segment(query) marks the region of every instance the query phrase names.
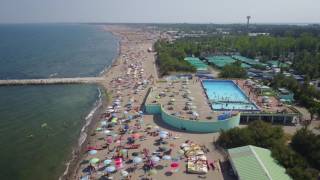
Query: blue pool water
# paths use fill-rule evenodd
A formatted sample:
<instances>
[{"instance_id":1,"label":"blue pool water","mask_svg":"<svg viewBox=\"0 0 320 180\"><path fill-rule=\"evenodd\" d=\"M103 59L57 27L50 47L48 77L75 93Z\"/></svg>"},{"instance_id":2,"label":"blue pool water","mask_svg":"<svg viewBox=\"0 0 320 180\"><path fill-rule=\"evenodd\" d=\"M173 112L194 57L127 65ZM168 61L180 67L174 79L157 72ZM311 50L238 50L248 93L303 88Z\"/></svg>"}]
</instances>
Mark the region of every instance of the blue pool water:
<instances>
[{"instance_id":1,"label":"blue pool water","mask_svg":"<svg viewBox=\"0 0 320 180\"><path fill-rule=\"evenodd\" d=\"M257 106L251 102L241 89L232 81L210 80L204 80L202 83L206 93L209 100L212 104L212 108L215 110L259 110Z\"/></svg>"}]
</instances>

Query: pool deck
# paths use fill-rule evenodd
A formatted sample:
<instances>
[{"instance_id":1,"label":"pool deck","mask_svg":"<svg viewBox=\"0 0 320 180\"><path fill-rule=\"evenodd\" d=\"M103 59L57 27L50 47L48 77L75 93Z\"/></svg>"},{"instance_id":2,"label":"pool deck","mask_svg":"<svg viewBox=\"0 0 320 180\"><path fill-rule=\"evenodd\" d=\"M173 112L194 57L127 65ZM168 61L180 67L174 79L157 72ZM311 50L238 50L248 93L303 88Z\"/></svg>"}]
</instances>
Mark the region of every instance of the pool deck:
<instances>
[{"instance_id":1,"label":"pool deck","mask_svg":"<svg viewBox=\"0 0 320 180\"><path fill-rule=\"evenodd\" d=\"M249 85L246 85L245 80L234 80L234 81L246 94L250 99L253 102L264 112L279 113L284 112L289 113L293 113L293 111L287 106L282 104L277 98L273 96L269 96L269 98L270 102L266 103L263 103L262 98L263 100L263 96L259 96Z\"/></svg>"},{"instance_id":2,"label":"pool deck","mask_svg":"<svg viewBox=\"0 0 320 180\"><path fill-rule=\"evenodd\" d=\"M171 114L179 112L181 118L191 119L195 117L187 112L191 111L196 111L199 115L198 119L205 120L210 116L213 119L208 121L216 120L216 117L222 112L213 112L210 105L203 88L202 87L201 82L198 78L194 78L190 80L189 79L188 84L183 83L183 81L171 81L165 82L159 81L153 88L148 97L146 101L147 104L161 104L166 111ZM186 102L190 102L193 104L190 106L197 106L192 110L185 110ZM165 92L165 96L161 96L161 98L157 99L156 96L158 96L161 92ZM189 100L188 98L183 97L187 92L191 92L187 95L193 100ZM168 105L172 98L174 101L172 105Z\"/></svg>"},{"instance_id":3,"label":"pool deck","mask_svg":"<svg viewBox=\"0 0 320 180\"><path fill-rule=\"evenodd\" d=\"M181 117L185 119L194 119L194 117L190 112L194 111L199 114L198 119L212 121L216 121L219 114L223 113L223 111L217 111L213 110L201 83L201 79L194 77L186 83L182 80L171 81L167 81L161 80L156 83L146 100L146 104L161 104L166 111L170 114L179 113L178 117ZM251 87L245 84L245 80L232 80L249 99L252 103L256 105L261 111L261 113L294 113L288 106L284 105L275 97L270 97L270 103L262 103L263 96L259 96ZM184 109L187 102L191 102L192 106L196 106L196 108L189 110ZM165 95L158 98L155 97L162 93ZM183 96L186 95L192 98L191 100ZM252 111L244 111L243 112L249 113ZM174 98L174 102L169 102ZM211 117L211 120L206 118Z\"/></svg>"}]
</instances>

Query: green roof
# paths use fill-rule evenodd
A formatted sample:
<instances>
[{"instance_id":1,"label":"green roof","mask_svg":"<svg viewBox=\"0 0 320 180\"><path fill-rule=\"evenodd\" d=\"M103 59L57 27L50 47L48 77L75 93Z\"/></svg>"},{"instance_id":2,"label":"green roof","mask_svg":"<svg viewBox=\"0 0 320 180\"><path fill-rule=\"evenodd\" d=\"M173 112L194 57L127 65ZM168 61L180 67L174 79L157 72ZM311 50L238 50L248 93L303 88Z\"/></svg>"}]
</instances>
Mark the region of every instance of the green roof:
<instances>
[{"instance_id":1,"label":"green roof","mask_svg":"<svg viewBox=\"0 0 320 180\"><path fill-rule=\"evenodd\" d=\"M257 65L266 66L266 64L260 62L253 59L248 58L243 56L235 55L233 55L232 58L233 58L247 64L252 65Z\"/></svg>"},{"instance_id":2,"label":"green roof","mask_svg":"<svg viewBox=\"0 0 320 180\"><path fill-rule=\"evenodd\" d=\"M192 57L187 57L183 60L187 61L198 70L206 70L208 69L208 65L203 62L198 58Z\"/></svg>"},{"instance_id":3,"label":"green roof","mask_svg":"<svg viewBox=\"0 0 320 180\"><path fill-rule=\"evenodd\" d=\"M285 173L285 169L276 162L271 156L271 151L267 149L249 145L250 146L245 146L231 149L227 149L230 156L230 160L234 169L236 172L240 180L290 180L291 178Z\"/></svg>"}]
</instances>

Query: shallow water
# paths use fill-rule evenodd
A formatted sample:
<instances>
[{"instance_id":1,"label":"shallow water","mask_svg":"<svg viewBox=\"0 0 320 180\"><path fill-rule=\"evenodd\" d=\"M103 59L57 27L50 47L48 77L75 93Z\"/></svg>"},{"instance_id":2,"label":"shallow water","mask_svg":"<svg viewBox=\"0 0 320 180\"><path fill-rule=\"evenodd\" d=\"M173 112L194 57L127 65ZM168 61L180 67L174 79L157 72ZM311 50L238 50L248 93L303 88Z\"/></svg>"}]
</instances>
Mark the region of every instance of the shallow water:
<instances>
[{"instance_id":1,"label":"shallow water","mask_svg":"<svg viewBox=\"0 0 320 180\"><path fill-rule=\"evenodd\" d=\"M1 179L56 179L61 175L65 168L64 164L70 157L72 144L77 143L81 128L85 124L84 119L92 108L98 96L98 91L96 86L86 85L51 85L49 86L1 87L0 90L1 99L0 104L0 113L1 117L0 122L0 154L1 158L0 165L0 175Z\"/></svg>"},{"instance_id":2,"label":"shallow water","mask_svg":"<svg viewBox=\"0 0 320 180\"><path fill-rule=\"evenodd\" d=\"M71 157L72 146L77 145L81 129L86 123L85 118L94 107L99 95L98 87L94 85L50 85L46 86L22 86L0 87L0 180L18 180L58 179L66 168L65 164ZM97 76L106 66L110 66L117 54L118 40L110 33L106 32L100 27L91 25L67 24L28 24L24 25L0 25L0 79L18 79L33 78L66 77Z\"/></svg>"}]
</instances>

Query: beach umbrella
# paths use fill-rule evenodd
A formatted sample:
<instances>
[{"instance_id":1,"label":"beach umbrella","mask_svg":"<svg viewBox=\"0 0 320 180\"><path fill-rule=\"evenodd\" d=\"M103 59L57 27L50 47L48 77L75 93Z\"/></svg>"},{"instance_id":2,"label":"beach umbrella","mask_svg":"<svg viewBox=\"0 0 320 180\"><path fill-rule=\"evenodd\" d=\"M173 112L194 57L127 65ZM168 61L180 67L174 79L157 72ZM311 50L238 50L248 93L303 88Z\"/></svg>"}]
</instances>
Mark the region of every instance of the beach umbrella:
<instances>
[{"instance_id":1,"label":"beach umbrella","mask_svg":"<svg viewBox=\"0 0 320 180\"><path fill-rule=\"evenodd\" d=\"M171 163L170 167L173 168L178 168L179 167L179 163L175 162Z\"/></svg>"},{"instance_id":2,"label":"beach umbrella","mask_svg":"<svg viewBox=\"0 0 320 180\"><path fill-rule=\"evenodd\" d=\"M193 112L192 115L194 116L198 116L200 115L196 112Z\"/></svg>"},{"instance_id":3,"label":"beach umbrella","mask_svg":"<svg viewBox=\"0 0 320 180\"><path fill-rule=\"evenodd\" d=\"M109 113L116 111L114 109L110 109L106 111L109 112L111 112Z\"/></svg>"},{"instance_id":4,"label":"beach umbrella","mask_svg":"<svg viewBox=\"0 0 320 180\"><path fill-rule=\"evenodd\" d=\"M91 146L87 147L88 152L89 151L92 150L96 150L97 148L93 146Z\"/></svg>"},{"instance_id":5,"label":"beach umbrella","mask_svg":"<svg viewBox=\"0 0 320 180\"><path fill-rule=\"evenodd\" d=\"M89 175L88 175L81 177L80 180L89 180L90 179Z\"/></svg>"},{"instance_id":6,"label":"beach umbrella","mask_svg":"<svg viewBox=\"0 0 320 180\"><path fill-rule=\"evenodd\" d=\"M171 156L167 155L166 155L161 158L164 160L171 160L172 159Z\"/></svg>"},{"instance_id":7,"label":"beach umbrella","mask_svg":"<svg viewBox=\"0 0 320 180\"><path fill-rule=\"evenodd\" d=\"M170 133L166 131L160 131L159 134L164 134L168 135Z\"/></svg>"},{"instance_id":8,"label":"beach umbrella","mask_svg":"<svg viewBox=\"0 0 320 180\"><path fill-rule=\"evenodd\" d=\"M148 174L150 175L154 175L158 173L157 172L155 169L151 169Z\"/></svg>"},{"instance_id":9,"label":"beach umbrella","mask_svg":"<svg viewBox=\"0 0 320 180\"><path fill-rule=\"evenodd\" d=\"M130 136L133 137L135 139L141 138L140 137L141 135L137 133L133 134Z\"/></svg>"},{"instance_id":10,"label":"beach umbrella","mask_svg":"<svg viewBox=\"0 0 320 180\"><path fill-rule=\"evenodd\" d=\"M122 155L126 154L127 153L127 149L121 149L120 152Z\"/></svg>"},{"instance_id":11,"label":"beach umbrella","mask_svg":"<svg viewBox=\"0 0 320 180\"><path fill-rule=\"evenodd\" d=\"M97 153L97 150L90 150L89 153L91 155L93 155Z\"/></svg>"},{"instance_id":12,"label":"beach umbrella","mask_svg":"<svg viewBox=\"0 0 320 180\"><path fill-rule=\"evenodd\" d=\"M101 121L101 125L104 126L108 125L107 124L107 122L105 121Z\"/></svg>"},{"instance_id":13,"label":"beach umbrella","mask_svg":"<svg viewBox=\"0 0 320 180\"><path fill-rule=\"evenodd\" d=\"M113 143L113 138L110 136L108 136L106 140L108 144L109 142L109 144Z\"/></svg>"},{"instance_id":14,"label":"beach umbrella","mask_svg":"<svg viewBox=\"0 0 320 180\"><path fill-rule=\"evenodd\" d=\"M103 132L104 134L108 134L112 131L108 130L104 130Z\"/></svg>"},{"instance_id":15,"label":"beach umbrella","mask_svg":"<svg viewBox=\"0 0 320 180\"><path fill-rule=\"evenodd\" d=\"M104 162L104 165L108 165L112 163L112 160L111 159L108 159L104 160L103 164Z\"/></svg>"},{"instance_id":16,"label":"beach umbrella","mask_svg":"<svg viewBox=\"0 0 320 180\"><path fill-rule=\"evenodd\" d=\"M118 119L114 117L115 118L112 118L111 122L113 123L117 123L117 121Z\"/></svg>"},{"instance_id":17,"label":"beach umbrella","mask_svg":"<svg viewBox=\"0 0 320 180\"><path fill-rule=\"evenodd\" d=\"M152 156L151 159L152 162L159 162L160 160L161 159L157 156Z\"/></svg>"},{"instance_id":18,"label":"beach umbrella","mask_svg":"<svg viewBox=\"0 0 320 180\"><path fill-rule=\"evenodd\" d=\"M130 174L126 171L122 170L121 172L121 176L126 177Z\"/></svg>"},{"instance_id":19,"label":"beach umbrella","mask_svg":"<svg viewBox=\"0 0 320 180\"><path fill-rule=\"evenodd\" d=\"M91 164L95 164L99 162L100 160L97 158L92 158L90 161Z\"/></svg>"},{"instance_id":20,"label":"beach umbrella","mask_svg":"<svg viewBox=\"0 0 320 180\"><path fill-rule=\"evenodd\" d=\"M167 138L168 135L166 134L159 134L159 137L165 139L163 138Z\"/></svg>"},{"instance_id":21,"label":"beach umbrella","mask_svg":"<svg viewBox=\"0 0 320 180\"><path fill-rule=\"evenodd\" d=\"M184 151L180 149L180 150L177 151L178 154L184 154Z\"/></svg>"},{"instance_id":22,"label":"beach umbrella","mask_svg":"<svg viewBox=\"0 0 320 180\"><path fill-rule=\"evenodd\" d=\"M105 169L106 171L106 172L110 173L115 172L116 169L115 166L109 166Z\"/></svg>"},{"instance_id":23,"label":"beach umbrella","mask_svg":"<svg viewBox=\"0 0 320 180\"><path fill-rule=\"evenodd\" d=\"M133 163L138 164L142 162L142 158L140 157L134 157L133 159Z\"/></svg>"}]
</instances>

